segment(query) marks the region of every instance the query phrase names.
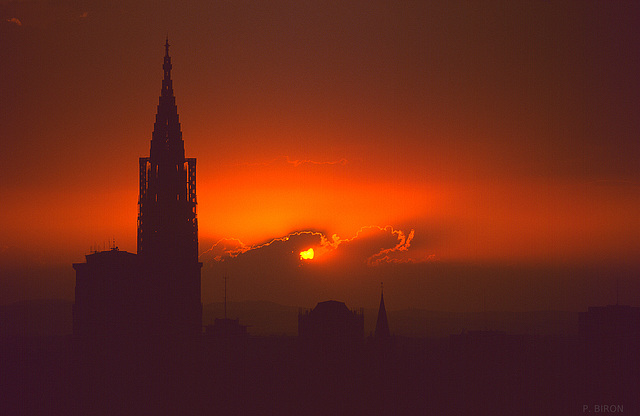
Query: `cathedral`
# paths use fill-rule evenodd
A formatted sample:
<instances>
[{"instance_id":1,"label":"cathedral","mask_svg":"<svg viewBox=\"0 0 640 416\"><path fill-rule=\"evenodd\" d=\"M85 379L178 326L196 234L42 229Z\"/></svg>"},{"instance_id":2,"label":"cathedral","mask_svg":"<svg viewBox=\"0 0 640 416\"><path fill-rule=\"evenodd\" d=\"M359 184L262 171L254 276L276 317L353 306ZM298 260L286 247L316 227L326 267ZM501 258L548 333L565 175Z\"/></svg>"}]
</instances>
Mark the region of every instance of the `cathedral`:
<instances>
[{"instance_id":1,"label":"cathedral","mask_svg":"<svg viewBox=\"0 0 640 416\"><path fill-rule=\"evenodd\" d=\"M73 308L73 333L79 337L99 337L136 339L134 337L192 337L202 334L201 264L198 259L198 227L196 215L196 158L186 158L171 76L172 66L167 39L165 46L162 87L151 140L150 155L139 159L139 205L137 227L137 254L120 251L116 248L87 255L86 262L73 264L76 274L75 302Z\"/></svg>"}]
</instances>

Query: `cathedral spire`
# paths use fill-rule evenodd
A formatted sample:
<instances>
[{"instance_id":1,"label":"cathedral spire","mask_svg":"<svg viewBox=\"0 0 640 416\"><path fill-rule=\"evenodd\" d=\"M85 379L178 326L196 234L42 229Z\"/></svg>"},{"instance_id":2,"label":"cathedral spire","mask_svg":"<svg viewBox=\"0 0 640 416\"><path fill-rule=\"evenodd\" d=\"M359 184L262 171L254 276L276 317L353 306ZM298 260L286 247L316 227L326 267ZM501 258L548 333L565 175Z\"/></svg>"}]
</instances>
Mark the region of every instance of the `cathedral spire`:
<instances>
[{"instance_id":1,"label":"cathedral spire","mask_svg":"<svg viewBox=\"0 0 640 416\"><path fill-rule=\"evenodd\" d=\"M176 333L184 332L198 334L202 331L201 280L201 264L198 260L198 227L196 215L196 158L186 158L171 76L172 63L169 53L169 42L167 37L164 47L162 90L159 99L151 141L149 157L139 158L140 185L138 221L138 255L149 271L149 279L153 283L161 325Z\"/></svg>"},{"instance_id":2,"label":"cathedral spire","mask_svg":"<svg viewBox=\"0 0 640 416\"><path fill-rule=\"evenodd\" d=\"M162 96L172 97L173 95L171 76L171 68L172 70L171 58L169 54L169 49L170 45L168 41L168 35L165 44L165 52L163 68L164 72L164 76L162 86Z\"/></svg>"},{"instance_id":3,"label":"cathedral spire","mask_svg":"<svg viewBox=\"0 0 640 416\"><path fill-rule=\"evenodd\" d=\"M168 151L167 156L173 159L177 163L184 158L184 149L176 103L171 76L172 65L169 53L169 42L167 37L165 43L165 53L163 67L164 77L163 75L162 86L152 138L152 149L151 153L152 157L161 155L157 152L164 153ZM171 149L167 148L167 144L170 144Z\"/></svg>"},{"instance_id":4,"label":"cathedral spire","mask_svg":"<svg viewBox=\"0 0 640 416\"><path fill-rule=\"evenodd\" d=\"M381 282L381 296L378 314L376 326L375 330L375 334L374 334L376 338L380 339L389 338L390 334L387 318L386 310L384 302L383 291L383 285Z\"/></svg>"}]
</instances>

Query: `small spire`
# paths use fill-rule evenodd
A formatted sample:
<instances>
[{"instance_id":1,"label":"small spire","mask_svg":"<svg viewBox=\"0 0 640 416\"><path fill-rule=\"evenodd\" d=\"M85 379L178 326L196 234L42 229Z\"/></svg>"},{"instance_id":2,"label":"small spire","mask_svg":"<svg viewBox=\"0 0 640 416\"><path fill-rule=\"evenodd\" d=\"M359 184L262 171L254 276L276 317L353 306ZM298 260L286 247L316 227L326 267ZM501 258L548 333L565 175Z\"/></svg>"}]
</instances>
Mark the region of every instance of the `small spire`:
<instances>
[{"instance_id":1,"label":"small spire","mask_svg":"<svg viewBox=\"0 0 640 416\"><path fill-rule=\"evenodd\" d=\"M389 337L390 333L384 301L383 292L383 283L381 283L381 295L377 321L374 336L378 339L384 339Z\"/></svg>"},{"instance_id":2,"label":"small spire","mask_svg":"<svg viewBox=\"0 0 640 416\"><path fill-rule=\"evenodd\" d=\"M165 47L166 53L164 57L163 72L164 70L164 77L162 89L162 96L172 96L173 94L171 78L171 71L172 67L171 62L171 58L169 55L169 47L168 36L166 37Z\"/></svg>"}]
</instances>

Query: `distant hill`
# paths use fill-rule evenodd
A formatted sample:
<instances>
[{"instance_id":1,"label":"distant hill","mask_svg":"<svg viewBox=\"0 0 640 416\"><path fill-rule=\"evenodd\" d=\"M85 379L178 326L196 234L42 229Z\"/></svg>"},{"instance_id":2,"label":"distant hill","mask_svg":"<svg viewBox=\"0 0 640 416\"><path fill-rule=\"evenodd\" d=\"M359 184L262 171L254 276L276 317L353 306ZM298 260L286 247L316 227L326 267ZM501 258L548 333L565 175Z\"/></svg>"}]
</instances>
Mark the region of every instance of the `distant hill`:
<instances>
[{"instance_id":1,"label":"distant hill","mask_svg":"<svg viewBox=\"0 0 640 416\"><path fill-rule=\"evenodd\" d=\"M412 337L443 337L469 330L487 329L518 333L546 335L553 334L577 334L578 313L563 311L505 312L474 312L468 313L432 311L417 309L388 311L389 326L393 334ZM0 336L37 336L66 335L72 333L72 301L66 300L42 299L19 302L7 305L0 305ZM266 301L246 301L242 302L227 302L227 317L232 318L239 318L241 324L248 326L248 332L252 335L262 336L273 335L297 336L297 320L299 308L294 306L286 306ZM214 319L224 317L224 303L211 303L203 306L203 325L212 324ZM377 314L377 309L364 309L365 335L374 331Z\"/></svg>"},{"instance_id":2,"label":"distant hill","mask_svg":"<svg viewBox=\"0 0 640 416\"><path fill-rule=\"evenodd\" d=\"M253 335L297 335L297 319L299 307L285 306L266 301L246 301L244 302L227 302L227 318L240 319L240 324L248 326L248 332ZM224 318L224 303L211 303L203 306L203 325L209 325L213 323L215 318Z\"/></svg>"},{"instance_id":3,"label":"distant hill","mask_svg":"<svg viewBox=\"0 0 640 416\"><path fill-rule=\"evenodd\" d=\"M414 337L442 337L471 330L494 330L520 334L540 335L565 334L570 335L577 334L578 328L578 312L560 311L506 312L471 312L467 313L455 312L445 312L411 309L388 312L388 320L391 331L399 335Z\"/></svg>"}]
</instances>

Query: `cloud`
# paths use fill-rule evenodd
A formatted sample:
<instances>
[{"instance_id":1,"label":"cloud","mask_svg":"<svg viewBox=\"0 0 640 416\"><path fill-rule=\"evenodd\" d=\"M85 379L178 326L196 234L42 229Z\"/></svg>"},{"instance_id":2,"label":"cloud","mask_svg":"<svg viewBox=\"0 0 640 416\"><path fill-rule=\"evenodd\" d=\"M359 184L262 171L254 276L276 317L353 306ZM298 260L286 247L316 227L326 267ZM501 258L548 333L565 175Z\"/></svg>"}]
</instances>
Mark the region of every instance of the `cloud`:
<instances>
[{"instance_id":1,"label":"cloud","mask_svg":"<svg viewBox=\"0 0 640 416\"><path fill-rule=\"evenodd\" d=\"M204 262L209 262L214 261L218 262L233 259L243 254L250 256L254 256L256 252L273 252L274 249L284 247L286 253L292 253L299 249L300 251L305 250L312 246L323 248L331 245L322 232L312 231L299 231L287 235L287 236L275 238L267 242L255 245L246 245L241 240L233 238L224 238L214 243L211 247L200 254L200 260Z\"/></svg>"},{"instance_id":2,"label":"cloud","mask_svg":"<svg viewBox=\"0 0 640 416\"><path fill-rule=\"evenodd\" d=\"M7 22L20 26L26 25L32 28L44 28L48 29L63 25L61 26L73 25L89 17L91 12L81 5L76 2L39 0L31 0L27 1L14 1L6 2L6 7L3 7L5 16L20 16L20 18L15 17L7 18ZM5 3L0 0L0 4Z\"/></svg>"},{"instance_id":3,"label":"cloud","mask_svg":"<svg viewBox=\"0 0 640 416\"><path fill-rule=\"evenodd\" d=\"M397 229L391 226L367 226L361 228L353 238L340 241L340 251L342 256L351 259L357 259L369 266L378 266L387 263L417 263L434 260L435 254L421 250L410 250L411 244L415 234L415 230L411 229L408 234L405 231Z\"/></svg>"},{"instance_id":4,"label":"cloud","mask_svg":"<svg viewBox=\"0 0 640 416\"><path fill-rule=\"evenodd\" d=\"M16 24L18 26L22 26L22 22L17 18L16 17L12 17L12 18L6 20L7 22Z\"/></svg>"},{"instance_id":5,"label":"cloud","mask_svg":"<svg viewBox=\"0 0 640 416\"><path fill-rule=\"evenodd\" d=\"M347 158L342 158L338 160L334 161L325 161L303 160L291 160L287 155L285 158L287 163L295 166L296 167L307 164L314 165L341 165L343 166L347 164Z\"/></svg>"},{"instance_id":6,"label":"cloud","mask_svg":"<svg viewBox=\"0 0 640 416\"><path fill-rule=\"evenodd\" d=\"M414 247L413 243L416 233L413 229L405 231L389 226L364 226L351 238L343 238L337 235L317 230L297 231L259 244L251 245L234 238L226 238L215 242L199 256L202 263L203 298L214 298L220 294L223 276L229 277L229 289L236 300L267 300L294 305L312 305L320 299L345 299L360 294L368 299L375 299L379 281L391 281L397 278L385 265L393 265L402 269L428 266L434 258L432 253L424 252L429 247ZM300 258L300 252L314 248L314 260L304 260Z\"/></svg>"},{"instance_id":7,"label":"cloud","mask_svg":"<svg viewBox=\"0 0 640 416\"><path fill-rule=\"evenodd\" d=\"M219 262L240 257L253 259L268 255L270 261L276 260L285 261L285 257L299 260L299 252L314 248L316 260L322 260L323 256L331 257L330 261L340 263L341 267L358 266L366 265L374 267L385 263L416 263L435 259L434 253L425 253L418 251L410 252L411 243L415 235L415 230L411 229L408 234L391 226L364 226L353 237L344 239L335 234L328 238L325 233L317 231L297 231L282 237L275 238L267 242L255 245L247 245L238 239L230 238L225 238L218 241L209 248L201 253L200 258L204 263L211 262Z\"/></svg>"},{"instance_id":8,"label":"cloud","mask_svg":"<svg viewBox=\"0 0 640 416\"><path fill-rule=\"evenodd\" d=\"M209 248L200 254L200 259L207 259L215 261L222 261L226 257L235 257L251 248L243 244L240 240L232 238L225 238L218 241Z\"/></svg>"},{"instance_id":9,"label":"cloud","mask_svg":"<svg viewBox=\"0 0 640 416\"><path fill-rule=\"evenodd\" d=\"M316 166L327 165L329 166L334 165L345 166L348 162L347 158L342 158L337 160L331 161L319 161L307 159L292 159L288 156L280 156L280 157L270 160L266 162L246 162L237 164L237 166L270 166L283 163L291 165L298 167L306 165Z\"/></svg>"},{"instance_id":10,"label":"cloud","mask_svg":"<svg viewBox=\"0 0 640 416\"><path fill-rule=\"evenodd\" d=\"M367 259L367 263L371 265L377 265L386 262L400 261L400 258L396 257L398 253L404 253L408 251L410 247L411 241L414 237L415 231L412 229L407 237L404 232L400 230L394 230L391 228L390 233L396 236L397 240L397 243L394 247L383 249ZM404 260L409 261L409 258Z\"/></svg>"}]
</instances>

